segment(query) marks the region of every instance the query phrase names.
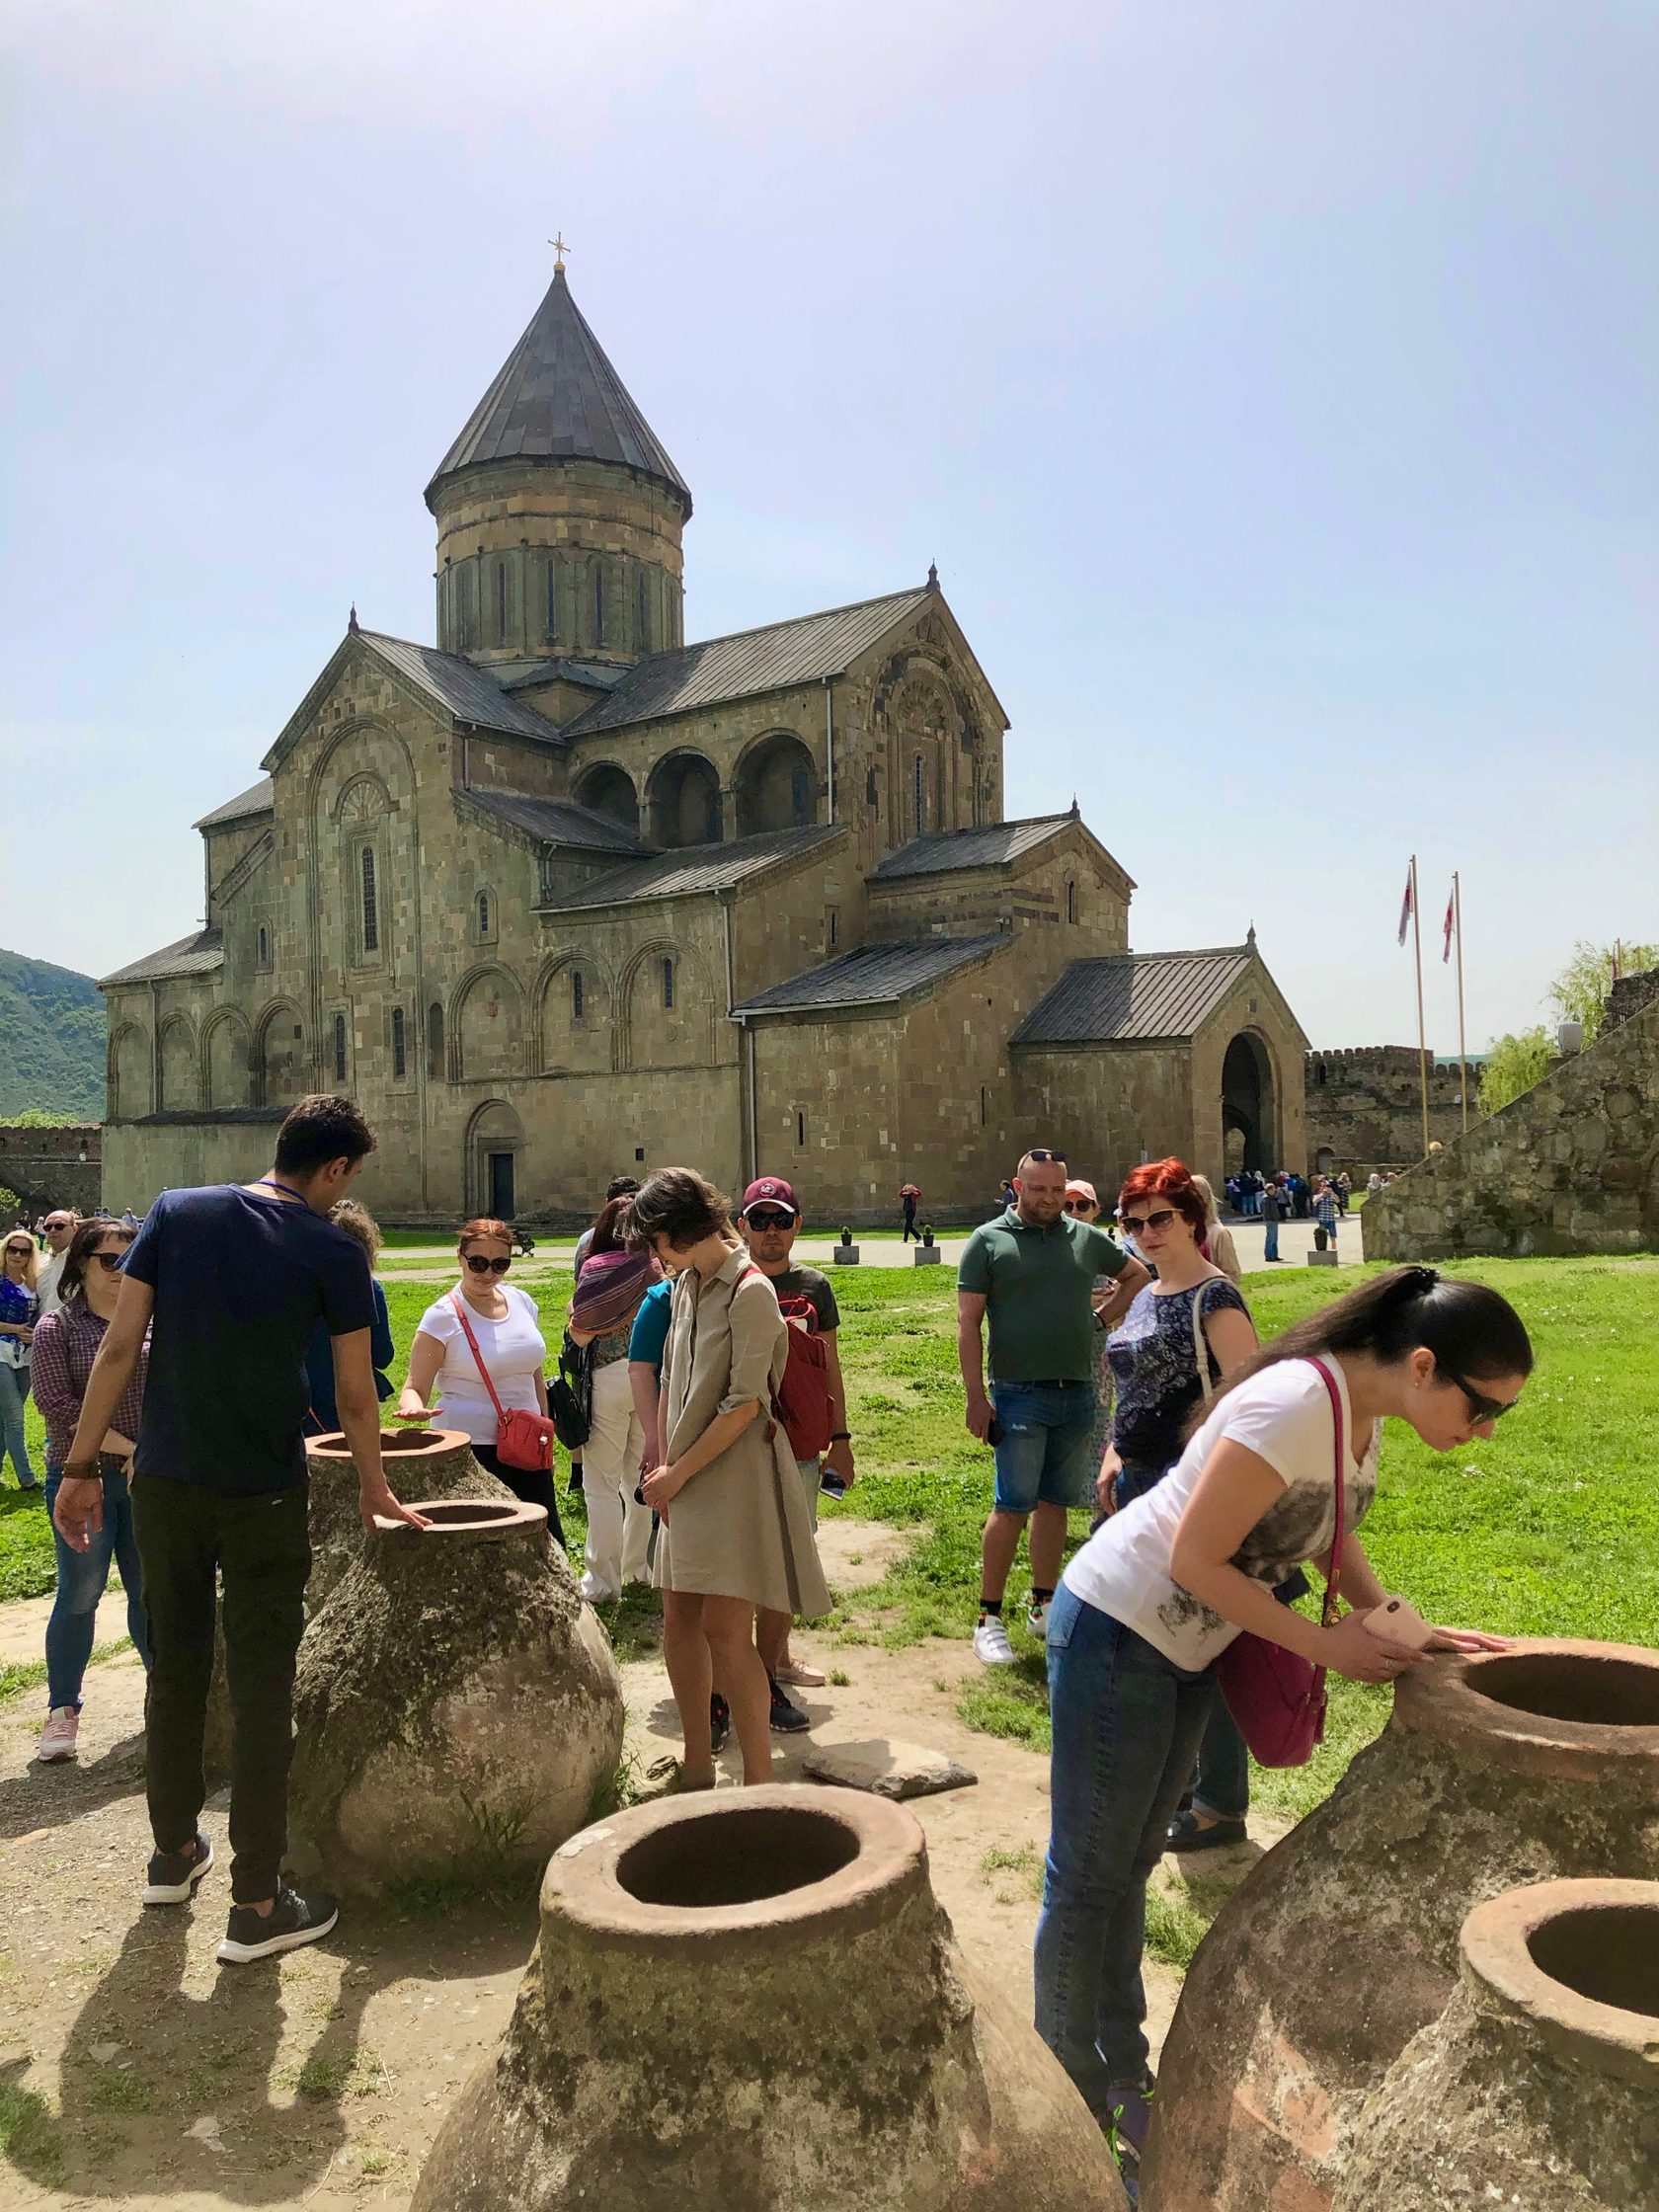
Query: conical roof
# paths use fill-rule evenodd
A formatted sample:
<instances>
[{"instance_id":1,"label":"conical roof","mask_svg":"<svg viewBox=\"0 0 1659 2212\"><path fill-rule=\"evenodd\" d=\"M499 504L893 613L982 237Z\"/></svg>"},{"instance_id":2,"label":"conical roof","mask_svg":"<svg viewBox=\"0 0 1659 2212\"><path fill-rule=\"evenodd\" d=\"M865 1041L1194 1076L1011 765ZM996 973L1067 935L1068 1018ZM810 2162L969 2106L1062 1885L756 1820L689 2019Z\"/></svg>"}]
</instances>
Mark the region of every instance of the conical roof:
<instances>
[{"instance_id":1,"label":"conical roof","mask_svg":"<svg viewBox=\"0 0 1659 2212\"><path fill-rule=\"evenodd\" d=\"M656 479L682 500L687 516L691 510L690 492L623 384L571 296L565 270L559 268L533 318L444 458L427 490L428 505L441 480L470 466L516 458L532 461L573 458L619 464Z\"/></svg>"}]
</instances>

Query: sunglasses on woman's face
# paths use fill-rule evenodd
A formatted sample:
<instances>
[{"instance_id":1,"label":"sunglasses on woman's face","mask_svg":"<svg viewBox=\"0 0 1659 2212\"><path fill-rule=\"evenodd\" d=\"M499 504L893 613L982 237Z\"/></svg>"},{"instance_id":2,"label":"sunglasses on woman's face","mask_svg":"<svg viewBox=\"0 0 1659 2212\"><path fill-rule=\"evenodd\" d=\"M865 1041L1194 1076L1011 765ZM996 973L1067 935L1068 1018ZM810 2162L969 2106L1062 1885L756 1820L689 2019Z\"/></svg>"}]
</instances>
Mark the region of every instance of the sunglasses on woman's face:
<instances>
[{"instance_id":1,"label":"sunglasses on woman's face","mask_svg":"<svg viewBox=\"0 0 1659 2212\"><path fill-rule=\"evenodd\" d=\"M1076 1199L1067 1199L1065 1203L1066 1211L1076 1214L1092 1214L1098 1211L1098 1202Z\"/></svg>"},{"instance_id":2,"label":"sunglasses on woman's face","mask_svg":"<svg viewBox=\"0 0 1659 2212\"><path fill-rule=\"evenodd\" d=\"M1147 1228L1160 1232L1169 1227L1178 1218L1176 1210L1160 1209L1144 1216L1126 1214L1120 1215L1120 1222L1123 1228L1134 1234L1139 1234Z\"/></svg>"},{"instance_id":3,"label":"sunglasses on woman's face","mask_svg":"<svg viewBox=\"0 0 1659 2212\"><path fill-rule=\"evenodd\" d=\"M122 1246L112 1249L101 1249L90 1255L105 1270L112 1273L118 1271L121 1267L126 1254L126 1247Z\"/></svg>"},{"instance_id":4,"label":"sunglasses on woman's face","mask_svg":"<svg viewBox=\"0 0 1659 2212\"><path fill-rule=\"evenodd\" d=\"M8 1244L5 1248L6 1256L29 1257L35 1249L32 1243Z\"/></svg>"},{"instance_id":5,"label":"sunglasses on woman's face","mask_svg":"<svg viewBox=\"0 0 1659 2212\"><path fill-rule=\"evenodd\" d=\"M465 1267L475 1275L503 1275L510 1269L512 1262L511 1256L492 1258L477 1253L465 1257Z\"/></svg>"},{"instance_id":6,"label":"sunglasses on woman's face","mask_svg":"<svg viewBox=\"0 0 1659 2212\"><path fill-rule=\"evenodd\" d=\"M1471 1424L1497 1419L1511 1410L1517 1401L1498 1400L1477 1391L1468 1383L1449 1371L1441 1370L1443 1380L1462 1391L1468 1405Z\"/></svg>"}]
</instances>

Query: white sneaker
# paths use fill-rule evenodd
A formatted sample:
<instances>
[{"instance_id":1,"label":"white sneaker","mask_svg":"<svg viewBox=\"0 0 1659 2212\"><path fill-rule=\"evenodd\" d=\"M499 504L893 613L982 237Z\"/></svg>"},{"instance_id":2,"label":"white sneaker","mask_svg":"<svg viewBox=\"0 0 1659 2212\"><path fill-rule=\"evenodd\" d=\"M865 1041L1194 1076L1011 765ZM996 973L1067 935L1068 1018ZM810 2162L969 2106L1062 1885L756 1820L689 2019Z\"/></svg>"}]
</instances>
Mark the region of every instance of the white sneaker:
<instances>
[{"instance_id":1,"label":"white sneaker","mask_svg":"<svg viewBox=\"0 0 1659 2212\"><path fill-rule=\"evenodd\" d=\"M75 1760L78 1756L77 1747L79 1712L76 1706L62 1706L50 1710L42 1731L37 1755L40 1763Z\"/></svg>"},{"instance_id":2,"label":"white sneaker","mask_svg":"<svg viewBox=\"0 0 1659 2212\"><path fill-rule=\"evenodd\" d=\"M1040 1641L1046 1641L1047 1629L1051 1608L1051 1601L1045 1601L1040 1604L1033 1604L1027 1609L1026 1623L1030 1633Z\"/></svg>"},{"instance_id":3,"label":"white sneaker","mask_svg":"<svg viewBox=\"0 0 1659 2212\"><path fill-rule=\"evenodd\" d=\"M974 1635L974 1651L981 1662L988 1666L1013 1664L1015 1656L1004 1624L999 1617L986 1617L980 1620Z\"/></svg>"}]
</instances>

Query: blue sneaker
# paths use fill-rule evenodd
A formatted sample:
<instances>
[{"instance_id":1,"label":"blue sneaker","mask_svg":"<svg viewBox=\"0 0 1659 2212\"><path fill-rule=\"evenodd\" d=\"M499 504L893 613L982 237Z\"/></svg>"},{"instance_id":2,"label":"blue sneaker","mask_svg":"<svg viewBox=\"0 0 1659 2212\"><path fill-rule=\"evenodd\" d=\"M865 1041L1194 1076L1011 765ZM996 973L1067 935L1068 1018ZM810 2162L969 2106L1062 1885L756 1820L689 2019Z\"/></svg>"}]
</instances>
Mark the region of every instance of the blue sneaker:
<instances>
[{"instance_id":1,"label":"blue sneaker","mask_svg":"<svg viewBox=\"0 0 1659 2212\"><path fill-rule=\"evenodd\" d=\"M1108 2093L1110 2119L1106 2132L1109 2146L1118 2164L1127 2199L1132 2206L1140 2205L1140 2164L1150 2130L1155 2084L1149 2071L1144 2071L1138 2084L1111 2086Z\"/></svg>"}]
</instances>

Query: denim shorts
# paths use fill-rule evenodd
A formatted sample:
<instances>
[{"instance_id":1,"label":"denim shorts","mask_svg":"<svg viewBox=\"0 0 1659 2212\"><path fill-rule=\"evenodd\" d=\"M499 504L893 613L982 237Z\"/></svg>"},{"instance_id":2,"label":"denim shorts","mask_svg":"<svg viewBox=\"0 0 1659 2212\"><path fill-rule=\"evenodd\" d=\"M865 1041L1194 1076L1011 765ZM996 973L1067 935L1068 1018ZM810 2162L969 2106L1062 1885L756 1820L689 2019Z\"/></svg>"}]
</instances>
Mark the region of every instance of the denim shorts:
<instances>
[{"instance_id":1,"label":"denim shorts","mask_svg":"<svg viewBox=\"0 0 1659 2212\"><path fill-rule=\"evenodd\" d=\"M991 1399L1001 1438L995 1447L995 1510L1026 1515L1040 1503L1072 1508L1085 1508L1094 1502L1094 1480L1097 1470L1090 1448L1095 1412L1093 1384L1082 1382L1059 1386L1036 1383L1000 1382L992 1384Z\"/></svg>"}]
</instances>

